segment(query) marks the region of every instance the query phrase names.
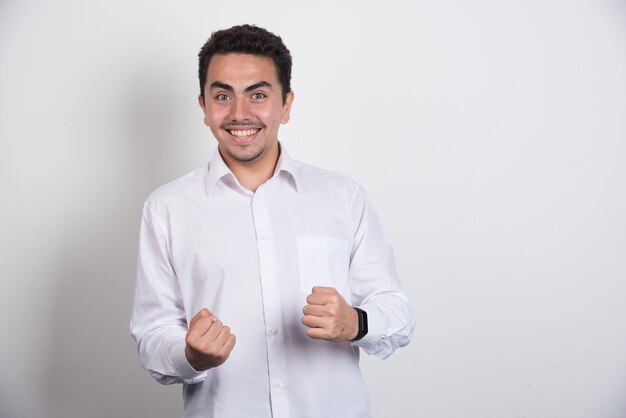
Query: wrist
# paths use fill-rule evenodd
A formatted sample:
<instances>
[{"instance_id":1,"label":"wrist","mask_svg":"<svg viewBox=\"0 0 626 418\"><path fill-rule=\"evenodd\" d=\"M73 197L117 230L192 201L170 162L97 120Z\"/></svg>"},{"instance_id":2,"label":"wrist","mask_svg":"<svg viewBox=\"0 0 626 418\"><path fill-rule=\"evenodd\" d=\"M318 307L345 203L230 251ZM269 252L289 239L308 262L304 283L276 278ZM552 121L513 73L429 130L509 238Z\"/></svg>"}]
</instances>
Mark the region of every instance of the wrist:
<instances>
[{"instance_id":1,"label":"wrist","mask_svg":"<svg viewBox=\"0 0 626 418\"><path fill-rule=\"evenodd\" d=\"M202 372L208 369L208 367L203 367L203 365L199 364L197 360L196 356L194 356L192 348L188 345L186 345L185 348L185 357L188 363L191 367L193 369L197 372Z\"/></svg>"}]
</instances>

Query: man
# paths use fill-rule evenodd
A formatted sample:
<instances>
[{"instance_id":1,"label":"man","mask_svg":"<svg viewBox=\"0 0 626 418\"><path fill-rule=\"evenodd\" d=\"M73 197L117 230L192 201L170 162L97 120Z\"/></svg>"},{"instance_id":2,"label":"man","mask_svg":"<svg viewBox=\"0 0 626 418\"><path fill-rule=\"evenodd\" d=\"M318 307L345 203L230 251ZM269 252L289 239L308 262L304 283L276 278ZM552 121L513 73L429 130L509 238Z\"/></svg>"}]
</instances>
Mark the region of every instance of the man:
<instances>
[{"instance_id":1,"label":"man","mask_svg":"<svg viewBox=\"0 0 626 418\"><path fill-rule=\"evenodd\" d=\"M358 365L359 348L383 358L410 341L415 319L397 279L392 251L384 239L380 224L361 187L347 177L291 160L277 138L280 125L288 122L294 95L290 88L291 56L280 37L256 26L243 25L215 32L199 52L200 103L205 122L219 143L210 164L154 191L145 202L140 237L137 281L131 327L144 368L161 384L184 383L184 417L371 417L367 395Z\"/></svg>"}]
</instances>

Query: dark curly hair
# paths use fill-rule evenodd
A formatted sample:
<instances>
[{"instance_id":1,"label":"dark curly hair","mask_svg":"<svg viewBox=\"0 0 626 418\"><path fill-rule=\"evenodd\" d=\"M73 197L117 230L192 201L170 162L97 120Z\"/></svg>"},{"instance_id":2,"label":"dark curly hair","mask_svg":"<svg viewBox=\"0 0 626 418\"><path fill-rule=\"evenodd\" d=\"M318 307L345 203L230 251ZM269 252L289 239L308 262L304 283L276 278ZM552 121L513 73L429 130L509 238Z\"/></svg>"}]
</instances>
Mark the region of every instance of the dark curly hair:
<instances>
[{"instance_id":1,"label":"dark curly hair","mask_svg":"<svg viewBox=\"0 0 626 418\"><path fill-rule=\"evenodd\" d=\"M201 97L204 101L204 87L206 83L208 68L211 58L216 54L243 53L271 58L275 66L278 80L281 86L283 103L285 103L287 95L291 90L291 74L292 60L290 52L284 44L280 37L260 27L245 24L214 32L201 49L198 55L199 59L199 77Z\"/></svg>"}]
</instances>

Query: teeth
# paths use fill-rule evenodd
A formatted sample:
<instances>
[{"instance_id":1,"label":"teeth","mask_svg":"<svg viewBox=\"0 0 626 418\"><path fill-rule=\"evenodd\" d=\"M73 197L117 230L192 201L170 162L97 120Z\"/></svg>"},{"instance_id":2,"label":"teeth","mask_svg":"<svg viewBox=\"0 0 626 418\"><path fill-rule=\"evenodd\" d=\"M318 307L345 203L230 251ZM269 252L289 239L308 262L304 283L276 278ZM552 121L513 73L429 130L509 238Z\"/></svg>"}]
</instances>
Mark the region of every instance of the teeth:
<instances>
[{"instance_id":1,"label":"teeth","mask_svg":"<svg viewBox=\"0 0 626 418\"><path fill-rule=\"evenodd\" d=\"M230 131L231 135L235 136L240 138L250 136L254 134L259 130L257 129L250 129L246 130L232 130Z\"/></svg>"}]
</instances>

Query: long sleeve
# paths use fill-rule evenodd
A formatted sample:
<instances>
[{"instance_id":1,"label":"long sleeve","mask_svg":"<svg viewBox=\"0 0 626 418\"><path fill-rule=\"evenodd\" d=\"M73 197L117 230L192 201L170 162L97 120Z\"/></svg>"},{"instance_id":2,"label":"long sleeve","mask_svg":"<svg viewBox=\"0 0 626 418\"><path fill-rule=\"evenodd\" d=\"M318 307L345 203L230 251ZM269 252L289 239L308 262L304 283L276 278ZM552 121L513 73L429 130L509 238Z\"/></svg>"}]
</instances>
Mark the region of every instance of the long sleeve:
<instances>
[{"instance_id":1,"label":"long sleeve","mask_svg":"<svg viewBox=\"0 0 626 418\"><path fill-rule=\"evenodd\" d=\"M206 372L197 372L189 364L184 354L187 323L179 287L170 257L167 233L147 204L144 207L140 233L136 287L130 324L131 334L138 346L138 351L143 367L161 384L183 383L196 383L206 378Z\"/></svg>"},{"instance_id":2,"label":"long sleeve","mask_svg":"<svg viewBox=\"0 0 626 418\"><path fill-rule=\"evenodd\" d=\"M378 218L361 187L357 186L353 196L351 209L355 228L354 245L352 249L349 277L353 303L368 313L368 334L362 339L352 344L360 347L369 354L382 358L387 358L398 348L408 344L412 336L416 320L405 293L400 286L392 248L386 241Z\"/></svg>"}]
</instances>

